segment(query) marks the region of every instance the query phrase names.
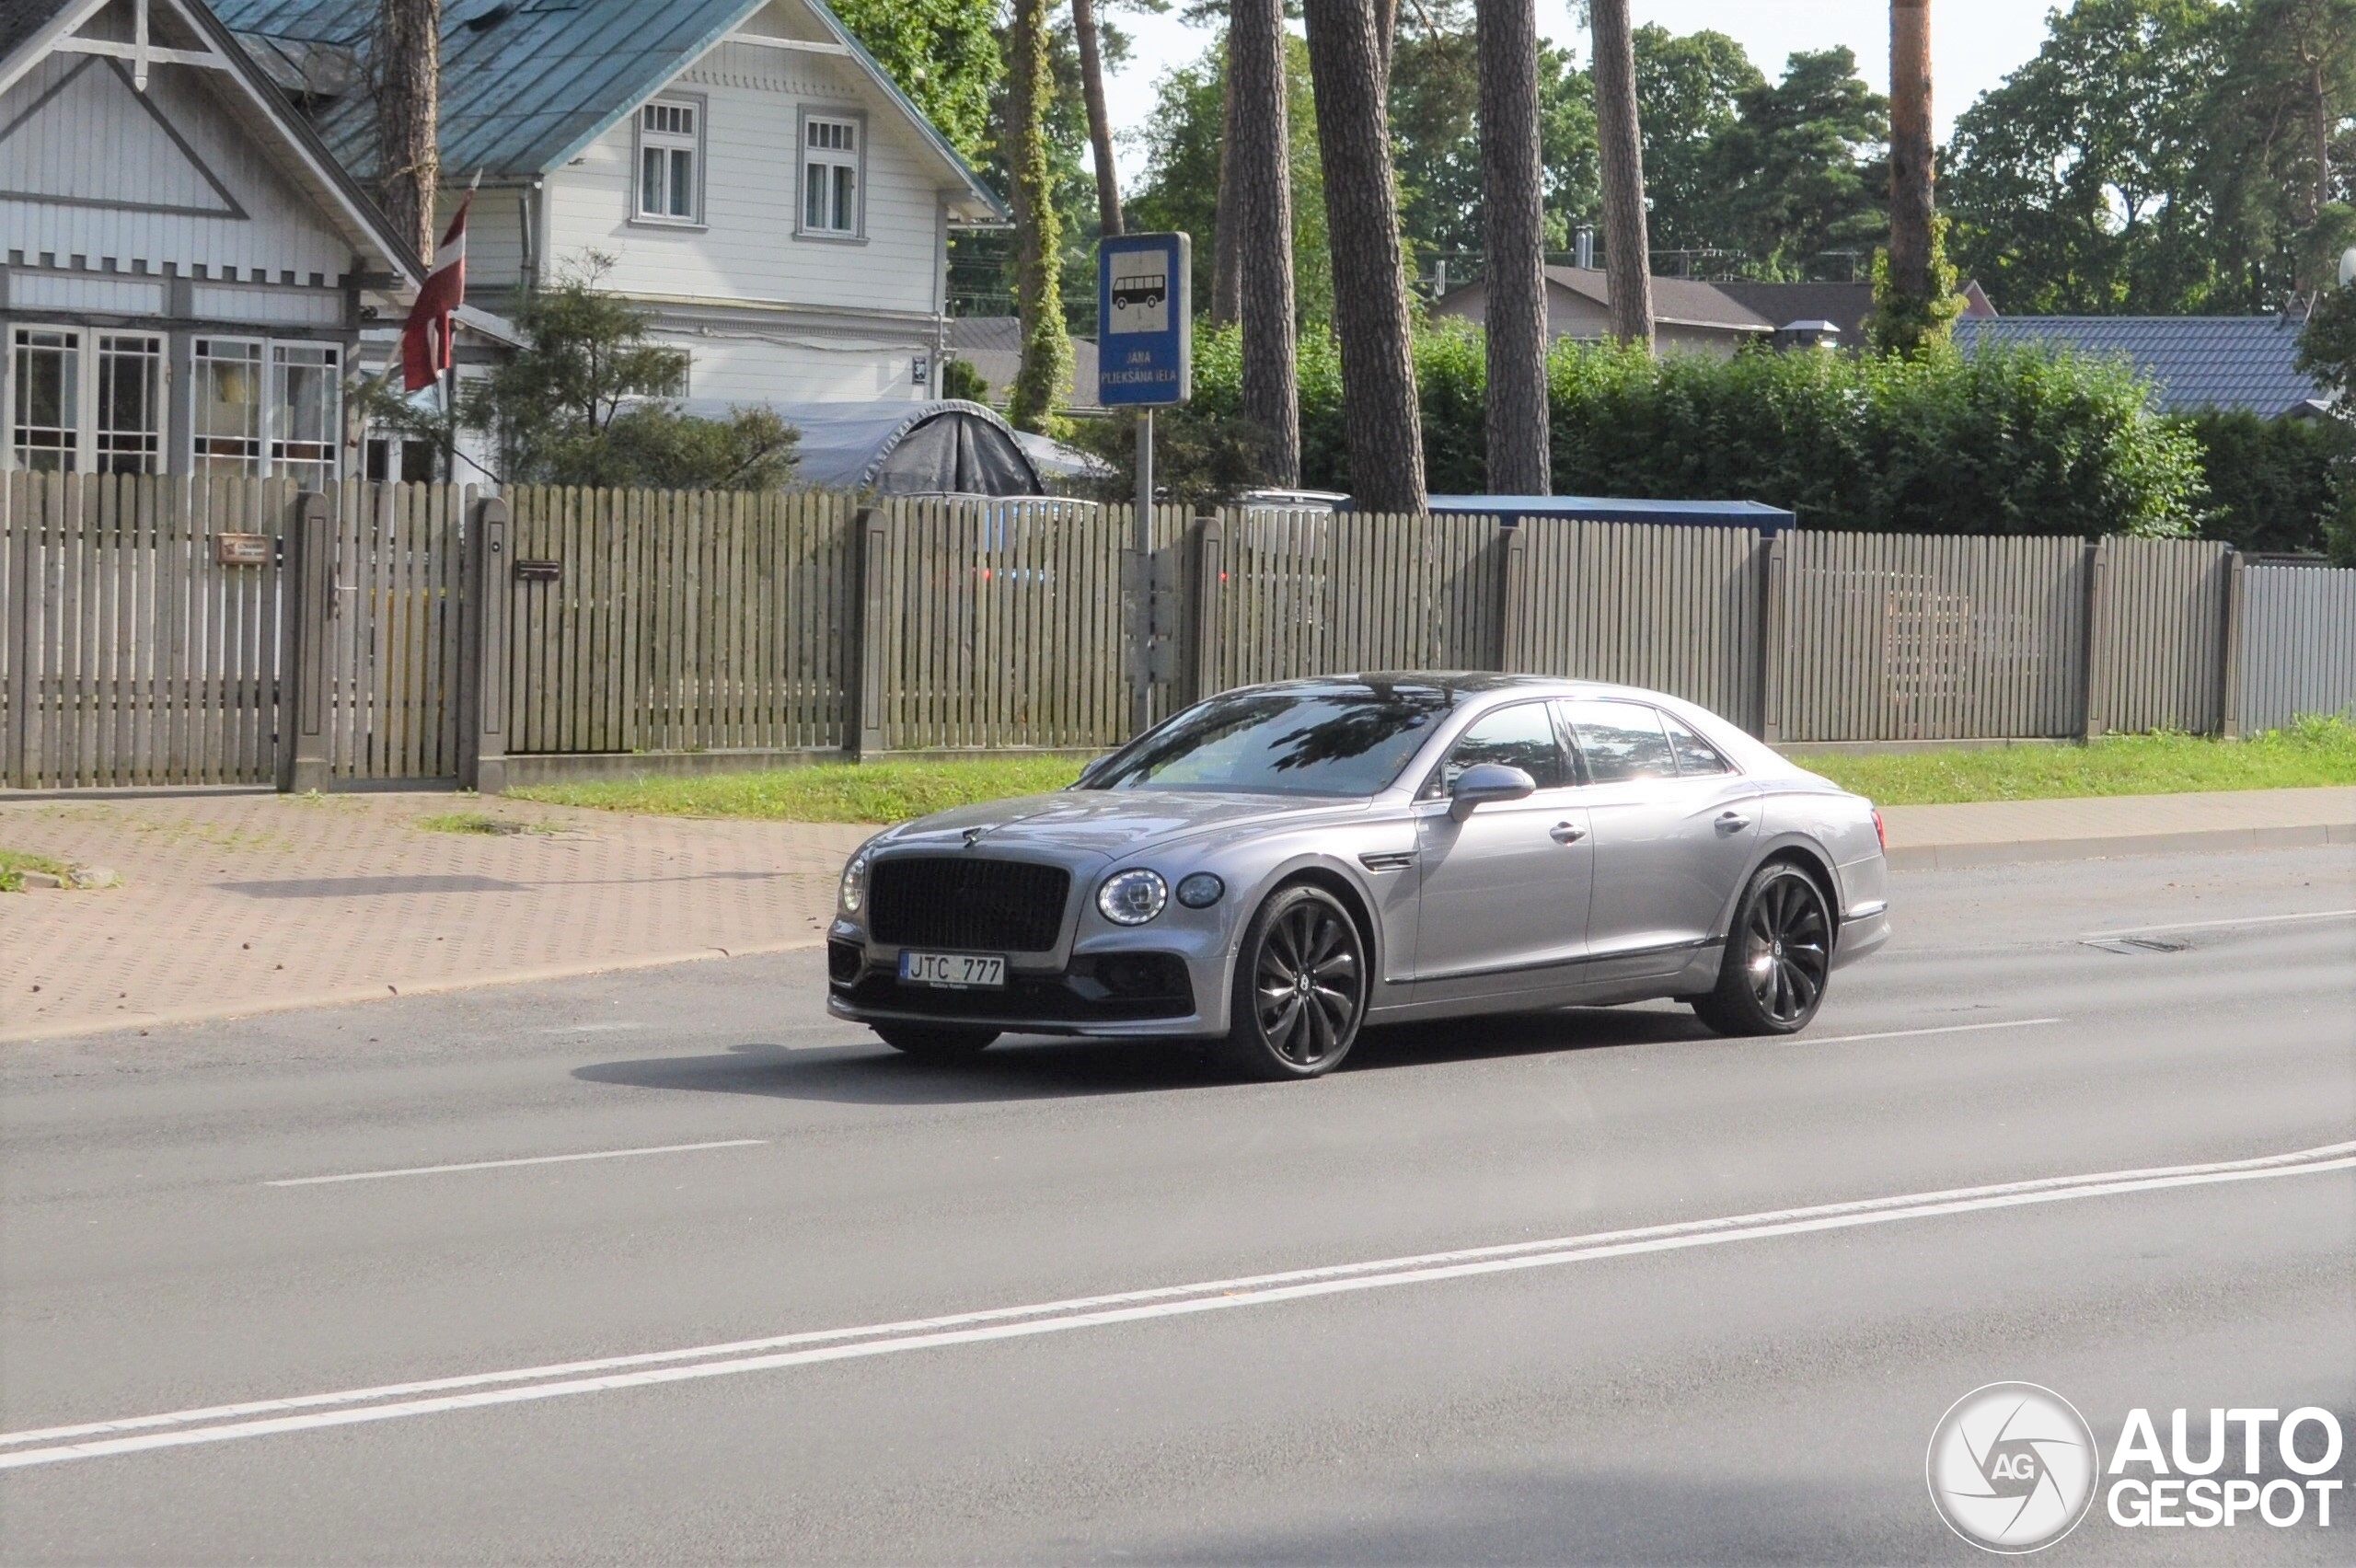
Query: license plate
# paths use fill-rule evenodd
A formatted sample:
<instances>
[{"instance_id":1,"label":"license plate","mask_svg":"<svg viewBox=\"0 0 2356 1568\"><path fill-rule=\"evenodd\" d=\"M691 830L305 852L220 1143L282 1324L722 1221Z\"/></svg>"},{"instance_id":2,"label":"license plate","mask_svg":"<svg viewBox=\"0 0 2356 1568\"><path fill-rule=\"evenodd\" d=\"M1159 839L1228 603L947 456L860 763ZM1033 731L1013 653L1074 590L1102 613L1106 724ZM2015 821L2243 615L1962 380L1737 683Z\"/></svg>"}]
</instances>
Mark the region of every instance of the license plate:
<instances>
[{"instance_id":1,"label":"license plate","mask_svg":"<svg viewBox=\"0 0 2356 1568\"><path fill-rule=\"evenodd\" d=\"M898 977L903 983L951 988L1003 988L1005 985L1005 959L1001 956L937 953L905 951L899 956Z\"/></svg>"}]
</instances>

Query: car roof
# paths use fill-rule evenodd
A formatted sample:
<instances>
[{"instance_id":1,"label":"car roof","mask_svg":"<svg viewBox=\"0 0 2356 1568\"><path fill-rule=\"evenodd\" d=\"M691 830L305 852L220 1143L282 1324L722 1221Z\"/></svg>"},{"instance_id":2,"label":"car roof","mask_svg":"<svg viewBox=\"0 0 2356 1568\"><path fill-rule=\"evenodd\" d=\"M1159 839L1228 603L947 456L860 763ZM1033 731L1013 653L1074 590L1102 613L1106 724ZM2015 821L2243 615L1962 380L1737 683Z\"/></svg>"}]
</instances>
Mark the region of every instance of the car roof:
<instances>
[{"instance_id":1,"label":"car roof","mask_svg":"<svg viewBox=\"0 0 2356 1568\"><path fill-rule=\"evenodd\" d=\"M1658 694L1613 684L1549 675L1484 671L1366 671L1284 680L1263 684L1247 689L1270 691L1332 692L1342 690L1426 690L1441 697L1452 707L1479 698L1517 693L1534 695L1625 695L1652 701Z\"/></svg>"}]
</instances>

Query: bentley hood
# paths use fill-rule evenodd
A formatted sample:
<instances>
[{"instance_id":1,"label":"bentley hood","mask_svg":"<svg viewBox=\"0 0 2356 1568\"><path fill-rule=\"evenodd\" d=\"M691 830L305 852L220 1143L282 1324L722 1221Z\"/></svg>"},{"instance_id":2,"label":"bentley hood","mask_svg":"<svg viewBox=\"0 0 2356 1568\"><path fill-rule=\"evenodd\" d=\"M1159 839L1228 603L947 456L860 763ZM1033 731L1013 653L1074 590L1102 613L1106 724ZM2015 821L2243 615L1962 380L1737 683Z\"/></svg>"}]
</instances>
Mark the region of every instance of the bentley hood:
<instances>
[{"instance_id":1,"label":"bentley hood","mask_svg":"<svg viewBox=\"0 0 2356 1568\"><path fill-rule=\"evenodd\" d=\"M895 829L876 844L876 849L1029 849L1058 856L1091 853L1108 858L1128 855L1171 841L1279 823L1291 827L1328 817L1346 818L1365 812L1369 802L1355 799L1176 791L1106 791L1075 790L1001 801L935 813Z\"/></svg>"}]
</instances>

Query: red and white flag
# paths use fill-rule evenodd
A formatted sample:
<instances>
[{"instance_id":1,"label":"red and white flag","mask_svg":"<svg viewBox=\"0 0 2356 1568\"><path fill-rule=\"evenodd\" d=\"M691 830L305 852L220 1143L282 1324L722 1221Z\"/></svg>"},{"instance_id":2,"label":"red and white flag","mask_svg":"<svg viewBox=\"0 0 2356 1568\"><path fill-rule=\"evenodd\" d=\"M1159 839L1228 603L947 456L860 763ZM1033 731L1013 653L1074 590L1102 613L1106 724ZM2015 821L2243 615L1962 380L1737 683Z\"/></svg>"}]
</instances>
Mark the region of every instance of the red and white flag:
<instances>
[{"instance_id":1,"label":"red and white flag","mask_svg":"<svg viewBox=\"0 0 2356 1568\"><path fill-rule=\"evenodd\" d=\"M465 298L466 230L473 192L469 189L435 253L432 267L406 323L401 342L405 390L412 394L431 387L454 364L453 318Z\"/></svg>"}]
</instances>

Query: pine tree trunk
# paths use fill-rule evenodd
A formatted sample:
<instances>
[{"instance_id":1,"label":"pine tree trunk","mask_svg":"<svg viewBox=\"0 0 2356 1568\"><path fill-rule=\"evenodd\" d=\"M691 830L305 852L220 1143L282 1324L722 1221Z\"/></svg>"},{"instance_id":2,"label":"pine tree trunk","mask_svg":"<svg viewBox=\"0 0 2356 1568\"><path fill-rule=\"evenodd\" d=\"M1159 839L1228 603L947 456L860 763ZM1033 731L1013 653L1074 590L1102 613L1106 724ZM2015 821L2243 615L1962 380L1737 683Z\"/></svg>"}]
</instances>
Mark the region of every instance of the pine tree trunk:
<instances>
[{"instance_id":1,"label":"pine tree trunk","mask_svg":"<svg viewBox=\"0 0 2356 1568\"><path fill-rule=\"evenodd\" d=\"M1305 0L1304 8L1320 138L1334 289L1334 322L1344 373L1345 434L1352 490L1360 509L1380 512L1421 512L1426 501L1423 448L1381 63L1380 0Z\"/></svg>"},{"instance_id":2,"label":"pine tree trunk","mask_svg":"<svg viewBox=\"0 0 2356 1568\"><path fill-rule=\"evenodd\" d=\"M382 0L373 53L376 77L375 122L380 157L379 201L397 231L409 240L430 265L436 246L435 206L438 179L438 99L440 0Z\"/></svg>"},{"instance_id":3,"label":"pine tree trunk","mask_svg":"<svg viewBox=\"0 0 2356 1568\"><path fill-rule=\"evenodd\" d=\"M1549 409L1546 371L1548 327L1542 245L1542 173L1537 88L1537 40L1534 0L1479 0L1476 16L1487 305L1485 312L1487 486L1493 494L1549 494L1551 483Z\"/></svg>"},{"instance_id":4,"label":"pine tree trunk","mask_svg":"<svg viewBox=\"0 0 2356 1568\"><path fill-rule=\"evenodd\" d=\"M1103 236L1114 236L1123 233L1124 225L1104 87L1098 28L1092 0L1070 0L1081 70L1084 100L1089 122Z\"/></svg>"},{"instance_id":5,"label":"pine tree trunk","mask_svg":"<svg viewBox=\"0 0 2356 1568\"><path fill-rule=\"evenodd\" d=\"M1231 155L1236 128L1231 36L1229 47L1230 62L1222 66L1222 134L1219 146L1218 185L1215 206L1212 289L1208 306L1213 326L1235 325L1241 318L1241 223L1233 206L1233 159Z\"/></svg>"},{"instance_id":6,"label":"pine tree trunk","mask_svg":"<svg viewBox=\"0 0 2356 1568\"><path fill-rule=\"evenodd\" d=\"M1606 249L1606 276L1614 335L1623 341L1653 346L1655 331L1649 274L1649 247L1628 0L1591 0L1590 13Z\"/></svg>"},{"instance_id":7,"label":"pine tree trunk","mask_svg":"<svg viewBox=\"0 0 2356 1568\"><path fill-rule=\"evenodd\" d=\"M1234 213L1242 323L1242 412L1269 434L1268 481L1288 489L1299 483L1299 435L1295 336L1291 204L1283 0L1234 0L1230 20L1229 70L1235 132L1230 139L1230 203L1220 214Z\"/></svg>"},{"instance_id":8,"label":"pine tree trunk","mask_svg":"<svg viewBox=\"0 0 2356 1568\"><path fill-rule=\"evenodd\" d=\"M1051 424L1069 383L1070 352L1060 297L1060 219L1054 203L1052 169L1044 118L1054 89L1045 0L1015 0L1009 34L1008 152L1017 236L1017 306L1022 342L1021 362L1009 400L1008 420L1018 428L1040 432Z\"/></svg>"},{"instance_id":9,"label":"pine tree trunk","mask_svg":"<svg viewBox=\"0 0 2356 1568\"><path fill-rule=\"evenodd\" d=\"M1928 303L1934 294L1933 251L1934 191L1929 0L1891 0L1890 231L1888 278L1892 293L1901 299Z\"/></svg>"}]
</instances>

